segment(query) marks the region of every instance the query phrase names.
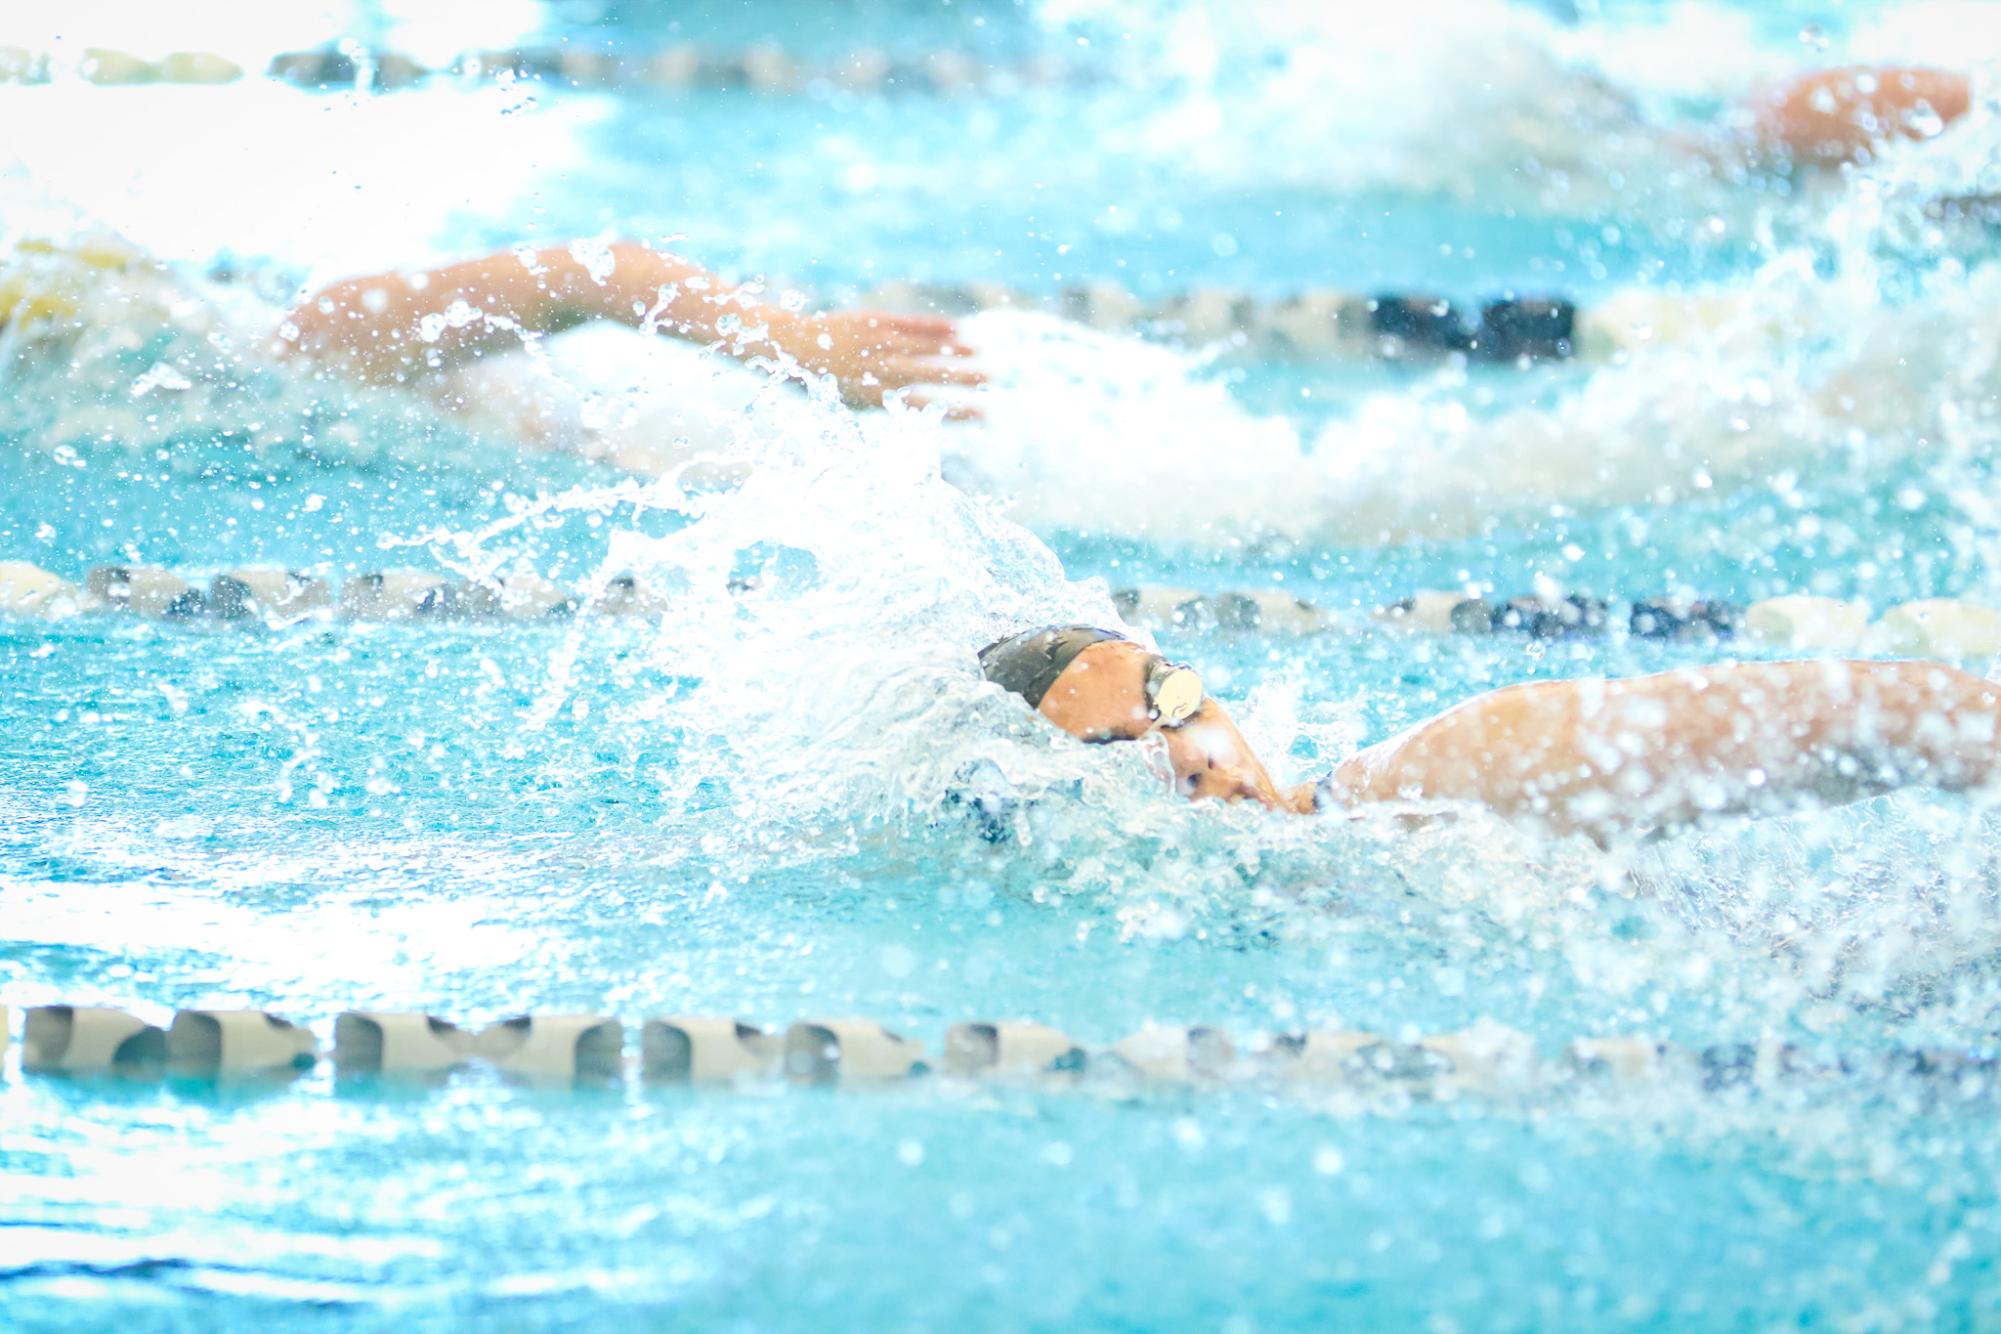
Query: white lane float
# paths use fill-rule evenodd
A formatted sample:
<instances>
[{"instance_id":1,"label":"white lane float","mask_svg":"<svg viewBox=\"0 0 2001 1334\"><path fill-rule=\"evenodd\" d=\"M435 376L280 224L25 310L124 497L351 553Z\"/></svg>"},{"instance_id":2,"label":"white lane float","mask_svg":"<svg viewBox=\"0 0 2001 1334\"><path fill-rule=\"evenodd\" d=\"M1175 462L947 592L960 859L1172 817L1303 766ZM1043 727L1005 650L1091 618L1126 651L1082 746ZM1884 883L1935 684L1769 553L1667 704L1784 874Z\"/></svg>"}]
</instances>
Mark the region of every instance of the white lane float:
<instances>
[{"instance_id":1,"label":"white lane float","mask_svg":"<svg viewBox=\"0 0 2001 1334\"><path fill-rule=\"evenodd\" d=\"M925 1047L868 1019L840 1018L802 1021L789 1027L784 1038L784 1072L794 1082L817 1084L898 1081L928 1072Z\"/></svg>"},{"instance_id":2,"label":"white lane float","mask_svg":"<svg viewBox=\"0 0 2001 1334\"><path fill-rule=\"evenodd\" d=\"M73 614L89 605L89 599L82 588L48 571L27 562L0 561L0 615L55 618Z\"/></svg>"},{"instance_id":3,"label":"white lane float","mask_svg":"<svg viewBox=\"0 0 2001 1334\"><path fill-rule=\"evenodd\" d=\"M590 1014L520 1015L482 1028L473 1044L478 1058L507 1074L535 1081L559 1082L611 1080L622 1075L625 1043L623 1025L614 1018Z\"/></svg>"},{"instance_id":4,"label":"white lane float","mask_svg":"<svg viewBox=\"0 0 2001 1334\"><path fill-rule=\"evenodd\" d=\"M946 1030L941 1059L942 1072L958 1076L1015 1079L1080 1073L1088 1060L1084 1048L1063 1032L1047 1026L1025 1022L962 1022Z\"/></svg>"},{"instance_id":5,"label":"white lane float","mask_svg":"<svg viewBox=\"0 0 2001 1334\"><path fill-rule=\"evenodd\" d=\"M672 1016L647 1020L641 1030L641 1073L644 1078L658 1082L725 1083L772 1079L780 1073L784 1058L783 1036L736 1019L701 1016Z\"/></svg>"},{"instance_id":6,"label":"white lane float","mask_svg":"<svg viewBox=\"0 0 2001 1334\"><path fill-rule=\"evenodd\" d=\"M474 1058L474 1035L448 1021L425 1013L350 1009L335 1018L332 1055L336 1070L343 1074L398 1075L436 1075L462 1067Z\"/></svg>"},{"instance_id":7,"label":"white lane float","mask_svg":"<svg viewBox=\"0 0 2001 1334\"><path fill-rule=\"evenodd\" d=\"M98 1073L157 1074L164 1066L167 1055L165 1031L117 1008L94 1006L46 1005L26 1009L21 1057L22 1070L35 1073Z\"/></svg>"},{"instance_id":8,"label":"white lane float","mask_svg":"<svg viewBox=\"0 0 2001 1334\"><path fill-rule=\"evenodd\" d=\"M176 1074L200 1076L287 1075L311 1066L318 1058L318 1045L310 1030L264 1010L185 1009L177 1012L166 1034L167 1069Z\"/></svg>"}]
</instances>

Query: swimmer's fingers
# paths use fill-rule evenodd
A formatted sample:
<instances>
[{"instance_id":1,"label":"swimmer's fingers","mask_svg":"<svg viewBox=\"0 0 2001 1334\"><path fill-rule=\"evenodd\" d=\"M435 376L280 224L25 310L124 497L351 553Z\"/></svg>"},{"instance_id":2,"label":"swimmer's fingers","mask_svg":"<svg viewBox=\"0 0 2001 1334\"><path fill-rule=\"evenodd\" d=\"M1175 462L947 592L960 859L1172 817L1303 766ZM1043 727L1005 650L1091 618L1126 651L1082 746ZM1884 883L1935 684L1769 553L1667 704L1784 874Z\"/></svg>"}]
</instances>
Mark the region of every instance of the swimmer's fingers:
<instances>
[{"instance_id":1,"label":"swimmer's fingers","mask_svg":"<svg viewBox=\"0 0 2001 1334\"><path fill-rule=\"evenodd\" d=\"M946 321L946 327L940 332L897 331L888 349L915 355L961 358L974 356L974 349L962 336L958 329Z\"/></svg>"},{"instance_id":2,"label":"swimmer's fingers","mask_svg":"<svg viewBox=\"0 0 2001 1334\"><path fill-rule=\"evenodd\" d=\"M870 359L889 364L918 364L925 361L944 362L957 362L972 358L975 354L969 346L957 343L939 343L926 340L912 340L869 344L864 353Z\"/></svg>"},{"instance_id":3,"label":"swimmer's fingers","mask_svg":"<svg viewBox=\"0 0 2001 1334\"><path fill-rule=\"evenodd\" d=\"M975 405L963 403L946 404L944 419L950 421L973 421L984 420L984 411ZM919 391L908 391L898 395L899 400L907 407L921 411L937 405L938 400Z\"/></svg>"},{"instance_id":4,"label":"swimmer's fingers","mask_svg":"<svg viewBox=\"0 0 2001 1334\"><path fill-rule=\"evenodd\" d=\"M852 312L853 317L865 323L870 330L888 339L898 338L934 344L950 341L956 336L957 323L949 317L933 315L914 315L875 311Z\"/></svg>"},{"instance_id":5,"label":"swimmer's fingers","mask_svg":"<svg viewBox=\"0 0 2001 1334\"><path fill-rule=\"evenodd\" d=\"M941 365L934 358L890 358L878 371L878 376L895 385L906 386L927 385L975 387L988 383L988 375L977 367Z\"/></svg>"},{"instance_id":6,"label":"swimmer's fingers","mask_svg":"<svg viewBox=\"0 0 2001 1334\"><path fill-rule=\"evenodd\" d=\"M861 374L840 377L844 399L854 406L880 406L886 393L909 389L932 389L944 387L977 388L988 381L985 373L970 367L940 366L931 361L916 359L886 359L868 362Z\"/></svg>"},{"instance_id":7,"label":"swimmer's fingers","mask_svg":"<svg viewBox=\"0 0 2001 1334\"><path fill-rule=\"evenodd\" d=\"M844 400L854 407L883 407L893 400L911 409L920 411L941 405L945 407L944 419L955 421L982 420L984 411L976 405L962 401L948 401L927 390L938 388L936 381L919 380L893 384L871 374L860 382L851 381L843 384Z\"/></svg>"},{"instance_id":8,"label":"swimmer's fingers","mask_svg":"<svg viewBox=\"0 0 2001 1334\"><path fill-rule=\"evenodd\" d=\"M962 337L956 321L944 316L903 315L874 311L845 312L841 317L843 323L857 329L856 338L860 345L878 353L951 357L972 356L972 349Z\"/></svg>"},{"instance_id":9,"label":"swimmer's fingers","mask_svg":"<svg viewBox=\"0 0 2001 1334\"><path fill-rule=\"evenodd\" d=\"M930 342L926 341L913 346L896 349L901 355L931 358L941 360L960 360L971 359L977 355L975 348L966 342L959 341Z\"/></svg>"},{"instance_id":10,"label":"swimmer's fingers","mask_svg":"<svg viewBox=\"0 0 2001 1334\"><path fill-rule=\"evenodd\" d=\"M986 376L974 370L928 366L906 367L882 366L860 379L844 381L842 385L844 399L852 406L882 406L886 395L899 394L912 406L926 406L937 400L935 390L946 388L977 388L985 383ZM950 415L958 419L973 414L955 410Z\"/></svg>"},{"instance_id":11,"label":"swimmer's fingers","mask_svg":"<svg viewBox=\"0 0 2001 1334\"><path fill-rule=\"evenodd\" d=\"M946 317L926 315L897 315L875 311L839 311L811 317L785 345L807 370L833 374L847 402L856 406L880 406L885 393L908 389L971 388L986 383L985 373L964 362L974 351L959 335L958 325Z\"/></svg>"}]
</instances>

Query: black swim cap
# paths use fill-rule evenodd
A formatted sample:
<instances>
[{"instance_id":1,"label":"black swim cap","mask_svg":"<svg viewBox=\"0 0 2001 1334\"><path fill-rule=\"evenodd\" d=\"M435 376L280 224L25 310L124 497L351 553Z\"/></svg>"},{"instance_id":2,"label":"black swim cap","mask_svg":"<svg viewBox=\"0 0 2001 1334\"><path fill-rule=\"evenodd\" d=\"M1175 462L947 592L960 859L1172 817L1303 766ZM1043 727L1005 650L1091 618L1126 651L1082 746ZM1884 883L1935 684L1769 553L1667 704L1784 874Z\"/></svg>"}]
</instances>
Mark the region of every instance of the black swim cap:
<instances>
[{"instance_id":1,"label":"black swim cap","mask_svg":"<svg viewBox=\"0 0 2001 1334\"><path fill-rule=\"evenodd\" d=\"M1101 642L1125 640L1125 635L1089 626L1059 626L1021 632L988 645L978 655L986 679L1024 698L1031 708L1037 707L1057 679L1084 649Z\"/></svg>"},{"instance_id":2,"label":"black swim cap","mask_svg":"<svg viewBox=\"0 0 2001 1334\"><path fill-rule=\"evenodd\" d=\"M979 654L986 679L1020 696L1036 708L1061 674L1087 647L1107 641L1129 642L1126 636L1095 627L1067 626L1024 632L990 645ZM1179 727L1199 711L1203 697L1201 681L1193 670L1150 653L1144 686L1151 717L1165 727Z\"/></svg>"}]
</instances>

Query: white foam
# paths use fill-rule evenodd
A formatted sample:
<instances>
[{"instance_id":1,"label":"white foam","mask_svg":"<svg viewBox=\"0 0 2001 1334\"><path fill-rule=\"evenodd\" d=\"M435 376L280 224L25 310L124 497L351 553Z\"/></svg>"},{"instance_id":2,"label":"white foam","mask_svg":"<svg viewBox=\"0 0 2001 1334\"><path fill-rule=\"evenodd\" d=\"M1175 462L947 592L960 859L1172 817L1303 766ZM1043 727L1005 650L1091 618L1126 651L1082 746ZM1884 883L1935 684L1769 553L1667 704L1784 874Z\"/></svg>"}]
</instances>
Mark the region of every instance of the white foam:
<instances>
[{"instance_id":1,"label":"white foam","mask_svg":"<svg viewBox=\"0 0 2001 1334\"><path fill-rule=\"evenodd\" d=\"M1005 498L1014 517L1036 528L1155 537L1168 542L1225 542L1254 538L1264 531L1299 532L1315 526L1316 498L1298 485L1310 476L1296 431L1282 419L1256 417L1241 407L1222 384L1196 377L1194 363L1176 352L1039 315L997 310L966 321L966 337L981 352L994 384L982 402L986 423L949 431L947 473L972 489Z\"/></svg>"},{"instance_id":2,"label":"white foam","mask_svg":"<svg viewBox=\"0 0 2001 1334\"><path fill-rule=\"evenodd\" d=\"M1672 502L1805 474L1890 472L1919 449L1949 458L1956 442L1977 440L1989 398L1979 386L2001 361L2001 273L1945 271L1903 306L1885 306L1870 270L1824 279L1801 256L1785 255L1721 298L1697 294L1688 309L1675 293L1636 294L1628 359L1596 370L1557 400L1494 415L1475 412L1455 377L1369 395L1304 448L1288 422L1252 415L1185 357L1038 317L1000 312L969 321L968 337L987 352L995 381L984 426L951 435L947 472L972 488L1007 498L1011 514L1032 527L1147 537L1179 544L1224 544L1274 536L1351 545L1476 534L1491 524L1532 524L1556 507L1575 509ZM1678 340L1655 339L1674 318L1686 324Z\"/></svg>"},{"instance_id":3,"label":"white foam","mask_svg":"<svg viewBox=\"0 0 2001 1334\"><path fill-rule=\"evenodd\" d=\"M1121 0L1055 0L1042 8L1051 24L1099 33L1116 43L1124 76L1148 90L1153 108L1117 141L1119 151L1176 159L1212 178L1313 184L1351 190L1384 187L1530 205L1551 188L1570 201L1586 190L1596 202L1616 203L1621 191L1677 168L1673 139L1660 131L1661 104L1738 93L1797 62L1799 54L1760 44L1746 14L1715 6L1681 5L1659 19L1565 25L1532 6L1497 0L1423 0L1387 8L1347 5L1240 6L1221 0L1192 0L1161 6ZM1681 183L1697 199L1713 198L1699 172Z\"/></svg>"},{"instance_id":4,"label":"white foam","mask_svg":"<svg viewBox=\"0 0 2001 1334\"><path fill-rule=\"evenodd\" d=\"M1710 150L1727 149L1757 91L1814 68L1907 61L1960 70L2001 56L2001 29L1978 0L1932 0L1846 23L1775 25L1745 6L1681 1L1669 7L1609 6L1569 24L1534 5L1500 0L1418 0L1390 7L1347 5L1239 5L1226 0L1044 0L1041 17L1057 33L1081 32L1112 57L1117 75L1142 95L1144 109L1110 132L1115 152L1173 163L1210 181L1451 195L1495 208L1621 213L1702 223L1716 215L1736 229L1776 215L1810 221L1818 191L1808 186L1786 197L1740 189L1706 163Z\"/></svg>"}]
</instances>

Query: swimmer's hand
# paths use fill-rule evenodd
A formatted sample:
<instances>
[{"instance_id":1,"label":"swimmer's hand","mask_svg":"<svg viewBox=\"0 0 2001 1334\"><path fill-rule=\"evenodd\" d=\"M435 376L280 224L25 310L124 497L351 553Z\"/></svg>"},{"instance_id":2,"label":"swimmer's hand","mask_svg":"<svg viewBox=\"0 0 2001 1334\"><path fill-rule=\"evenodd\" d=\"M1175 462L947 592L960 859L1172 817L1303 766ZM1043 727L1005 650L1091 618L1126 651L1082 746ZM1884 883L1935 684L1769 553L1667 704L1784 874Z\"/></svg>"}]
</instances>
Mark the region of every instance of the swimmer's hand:
<instances>
[{"instance_id":1,"label":"swimmer's hand","mask_svg":"<svg viewBox=\"0 0 2001 1334\"><path fill-rule=\"evenodd\" d=\"M964 362L971 355L950 319L869 311L792 313L675 256L632 243L580 244L504 251L420 272L391 271L337 282L310 294L293 309L279 335L280 352L305 355L352 379L411 384L476 359L591 320L613 321L705 345L739 359L772 358L836 380L847 403L880 407L887 394L904 392L904 401L920 408L933 400L926 390L979 385L985 378ZM949 416L975 415L961 404Z\"/></svg>"},{"instance_id":2,"label":"swimmer's hand","mask_svg":"<svg viewBox=\"0 0 2001 1334\"><path fill-rule=\"evenodd\" d=\"M973 387L985 383L985 375L964 362L972 355L953 320L937 316L896 314L868 309L803 315L772 324L772 337L782 351L809 371L833 376L850 406L881 406L888 394L903 391L902 400L912 407L926 407L935 401L931 392L942 387ZM978 415L968 405L955 404L947 412L948 417L961 418Z\"/></svg>"},{"instance_id":3,"label":"swimmer's hand","mask_svg":"<svg viewBox=\"0 0 2001 1334\"><path fill-rule=\"evenodd\" d=\"M1316 814L1320 808L1317 782L1305 782L1281 790L1279 808L1298 814Z\"/></svg>"}]
</instances>

